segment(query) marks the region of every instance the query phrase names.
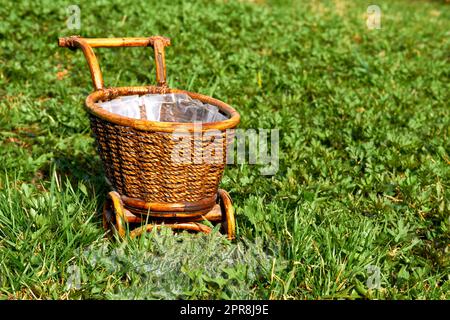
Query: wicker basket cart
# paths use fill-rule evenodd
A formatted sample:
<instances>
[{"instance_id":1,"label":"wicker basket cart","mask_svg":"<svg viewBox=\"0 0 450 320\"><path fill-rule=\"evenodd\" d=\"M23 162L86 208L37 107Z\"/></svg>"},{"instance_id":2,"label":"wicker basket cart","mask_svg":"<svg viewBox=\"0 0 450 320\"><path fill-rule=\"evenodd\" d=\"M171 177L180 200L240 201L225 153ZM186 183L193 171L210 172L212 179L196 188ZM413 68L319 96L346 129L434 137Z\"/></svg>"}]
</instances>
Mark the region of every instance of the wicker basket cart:
<instances>
[{"instance_id":1,"label":"wicker basket cart","mask_svg":"<svg viewBox=\"0 0 450 320\"><path fill-rule=\"evenodd\" d=\"M105 229L114 232L123 237L129 232L130 238L164 225L175 230L185 230L209 233L212 229L201 221L207 220L213 223L219 223L230 240L235 237L235 224L234 211L229 194L224 190L218 188L225 167L227 146L233 141L233 130L239 122L240 117L237 111L225 103L207 96L182 90L169 88L166 83L165 53L164 48L170 44L170 40L160 36L144 38L105 38L89 39L76 36L59 39L59 46L82 50L89 66L94 90L86 99L85 104L107 179L113 190L108 194L103 211L103 222ZM194 99L217 106L222 114L226 115L228 119L218 122L202 123L201 128L195 123L163 122L131 118L112 113L99 106L98 102L105 102L120 96L153 94L184 93ZM157 86L139 86L104 88L101 70L92 48L100 47L138 47L153 46L156 66ZM178 141L175 133L181 130L189 134L187 143L192 146L193 153L211 146L211 143L218 145L223 152L212 153L216 161L208 162L174 162L171 157ZM212 138L208 134L212 129L220 133Z\"/></svg>"}]
</instances>

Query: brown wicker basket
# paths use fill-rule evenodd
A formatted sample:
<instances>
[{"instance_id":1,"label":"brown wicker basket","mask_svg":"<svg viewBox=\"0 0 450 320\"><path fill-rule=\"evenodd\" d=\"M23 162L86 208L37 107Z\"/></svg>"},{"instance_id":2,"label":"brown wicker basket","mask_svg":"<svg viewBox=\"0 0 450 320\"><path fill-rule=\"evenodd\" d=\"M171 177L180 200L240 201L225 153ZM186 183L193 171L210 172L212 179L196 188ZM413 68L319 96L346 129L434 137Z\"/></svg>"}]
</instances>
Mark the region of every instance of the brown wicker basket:
<instances>
[{"instance_id":1,"label":"brown wicker basket","mask_svg":"<svg viewBox=\"0 0 450 320\"><path fill-rule=\"evenodd\" d=\"M107 178L112 186L120 195L127 209L136 214L170 215L175 212L182 212L186 215L199 215L209 211L216 203L218 188L225 167L227 146L233 139L232 129L239 123L240 116L237 111L225 103L207 96L167 87L166 80L164 47L170 45L170 40L159 36L147 38L87 39L75 36L59 39L59 46L82 49L89 66L95 91L86 98L86 107L90 115L91 127L95 136L100 156L102 160ZM217 106L221 113L228 115L228 120L211 123L203 123L200 128L193 123L159 122L130 118L111 113L100 107L97 103L110 100L118 96L131 95L141 95L150 93L184 93L195 99ZM153 46L155 54L157 86L143 86L108 88L104 87L100 68L92 48L99 47L127 47L130 46ZM173 131L191 133L184 136L193 153L208 149L216 150L218 143L222 152L212 152L213 161L181 163L175 162L171 158L179 138ZM219 131L219 135L207 135L213 129Z\"/></svg>"}]
</instances>

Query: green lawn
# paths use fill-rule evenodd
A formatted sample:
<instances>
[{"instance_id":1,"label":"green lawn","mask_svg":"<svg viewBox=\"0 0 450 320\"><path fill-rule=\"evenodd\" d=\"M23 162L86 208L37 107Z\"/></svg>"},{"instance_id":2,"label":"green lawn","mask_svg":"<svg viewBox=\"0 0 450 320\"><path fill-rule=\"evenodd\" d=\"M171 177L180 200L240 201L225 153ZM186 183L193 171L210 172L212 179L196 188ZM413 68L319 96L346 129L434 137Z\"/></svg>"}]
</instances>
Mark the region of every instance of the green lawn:
<instances>
[{"instance_id":1,"label":"green lawn","mask_svg":"<svg viewBox=\"0 0 450 320\"><path fill-rule=\"evenodd\" d=\"M139 1L131 5L121 1L82 1L81 7L81 31L66 29L67 1L43 0L40 5L32 1L4 2L0 9L0 299L154 298L257 299L449 299L450 285L449 243L450 235L450 153L449 64L450 6L444 1L376 0L382 12L381 29L369 30L366 25L367 1L196 1ZM170 86L211 95L234 106L242 116L240 128L280 129L280 168L274 176L262 176L257 165L229 165L220 186L230 192L237 212L237 239L232 243L216 232L210 236L182 234L172 236L170 230L123 242L104 239L100 215L107 188L82 102L92 89L89 74L82 53L57 47L57 38L74 34L90 37L109 37L165 35L173 40L166 53ZM97 49L107 86L152 84L155 80L151 49ZM380 288L367 288L376 275L371 268L379 268Z\"/></svg>"}]
</instances>

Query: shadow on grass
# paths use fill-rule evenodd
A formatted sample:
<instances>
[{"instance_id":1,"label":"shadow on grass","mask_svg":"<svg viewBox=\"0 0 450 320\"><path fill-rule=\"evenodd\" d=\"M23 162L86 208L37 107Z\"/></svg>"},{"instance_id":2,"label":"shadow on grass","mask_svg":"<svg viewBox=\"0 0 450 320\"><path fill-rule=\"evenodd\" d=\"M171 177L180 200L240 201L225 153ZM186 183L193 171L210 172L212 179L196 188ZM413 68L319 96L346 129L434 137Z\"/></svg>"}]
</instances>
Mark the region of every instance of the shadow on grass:
<instances>
[{"instance_id":1,"label":"shadow on grass","mask_svg":"<svg viewBox=\"0 0 450 320\"><path fill-rule=\"evenodd\" d=\"M75 188L80 188L81 185L84 185L87 193L86 196L91 197L98 197L96 209L99 219L101 219L101 216L103 205L106 195L110 190L110 188L106 182L102 161L97 157L90 157L90 155L82 154L75 156L71 156L67 154L61 154L55 156L53 163L54 168L61 176L66 178ZM44 175L50 175L52 171L50 167Z\"/></svg>"}]
</instances>

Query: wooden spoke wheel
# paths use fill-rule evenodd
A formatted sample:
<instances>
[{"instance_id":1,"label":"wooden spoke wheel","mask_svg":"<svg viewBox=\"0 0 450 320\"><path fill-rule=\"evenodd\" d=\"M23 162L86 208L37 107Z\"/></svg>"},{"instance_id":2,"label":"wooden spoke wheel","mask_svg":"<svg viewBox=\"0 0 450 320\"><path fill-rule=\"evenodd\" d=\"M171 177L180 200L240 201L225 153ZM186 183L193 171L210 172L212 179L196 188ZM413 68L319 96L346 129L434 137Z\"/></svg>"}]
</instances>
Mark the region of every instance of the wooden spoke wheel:
<instances>
[{"instance_id":1,"label":"wooden spoke wheel","mask_svg":"<svg viewBox=\"0 0 450 320\"><path fill-rule=\"evenodd\" d=\"M145 225L146 217L135 215L125 208L124 204L120 195L116 191L109 192L103 208L103 228L111 234L116 234L121 238L125 237L129 229L129 236L133 238L151 231L155 228L159 229L163 226L168 227L175 231L179 231L202 232L208 235L212 230L210 227L199 222L207 220L213 223L220 223L222 232L231 240L235 238L235 223L234 210L230 196L225 190L219 189L218 196L218 203L207 213L202 215L185 217L183 214L175 214L168 218L163 218L155 220L150 220ZM141 224L139 226L130 231L130 224Z\"/></svg>"},{"instance_id":2,"label":"wooden spoke wheel","mask_svg":"<svg viewBox=\"0 0 450 320\"><path fill-rule=\"evenodd\" d=\"M113 233L117 233L120 237L124 237L126 232L126 225L127 221L125 217L125 209L122 201L119 194L113 191L109 192L103 208L103 226L105 230Z\"/></svg>"},{"instance_id":3,"label":"wooden spoke wheel","mask_svg":"<svg viewBox=\"0 0 450 320\"><path fill-rule=\"evenodd\" d=\"M229 240L235 239L235 228L236 230L235 222L234 209L232 205L231 197L229 196L228 192L222 189L219 189L219 202L222 214L222 230L226 233Z\"/></svg>"}]
</instances>

